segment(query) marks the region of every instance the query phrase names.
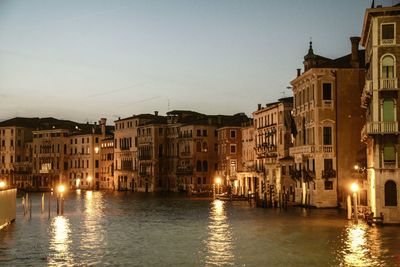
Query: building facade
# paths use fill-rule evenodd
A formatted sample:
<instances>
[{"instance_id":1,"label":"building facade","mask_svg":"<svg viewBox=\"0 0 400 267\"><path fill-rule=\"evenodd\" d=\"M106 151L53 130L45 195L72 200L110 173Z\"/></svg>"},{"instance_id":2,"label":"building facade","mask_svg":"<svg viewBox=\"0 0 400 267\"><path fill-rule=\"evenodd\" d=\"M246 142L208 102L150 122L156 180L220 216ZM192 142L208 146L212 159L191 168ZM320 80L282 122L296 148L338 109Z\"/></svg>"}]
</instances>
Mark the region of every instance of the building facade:
<instances>
[{"instance_id":1,"label":"building facade","mask_svg":"<svg viewBox=\"0 0 400 267\"><path fill-rule=\"evenodd\" d=\"M366 122L361 133L362 140L367 144L367 162L362 168L368 172L369 193L368 204L375 216L383 215L384 223L400 223L400 189L399 146L400 142L399 135L398 119L400 114L398 106L399 98L399 89L398 78L400 74L399 66L400 52L400 5L390 7L379 7L366 10L364 20L361 43L365 47L366 69L366 78L362 96L362 103L366 111Z\"/></svg>"},{"instance_id":2,"label":"building facade","mask_svg":"<svg viewBox=\"0 0 400 267\"><path fill-rule=\"evenodd\" d=\"M294 139L294 144L290 151L290 155L294 158L295 166L291 171L291 175L296 182L295 195L295 201L302 204L318 207L336 207L343 204L349 192L350 183L354 180L354 165L364 160L365 156L365 147L360 141L358 134L363 125L364 117L359 107L364 77L364 61L363 51L358 50L359 37L351 38L352 48L352 53L337 59L331 59L314 54L311 42L308 54L304 58L304 70L302 74L298 68L297 76L291 83L294 97L293 112L294 123L292 131Z\"/></svg>"}]
</instances>

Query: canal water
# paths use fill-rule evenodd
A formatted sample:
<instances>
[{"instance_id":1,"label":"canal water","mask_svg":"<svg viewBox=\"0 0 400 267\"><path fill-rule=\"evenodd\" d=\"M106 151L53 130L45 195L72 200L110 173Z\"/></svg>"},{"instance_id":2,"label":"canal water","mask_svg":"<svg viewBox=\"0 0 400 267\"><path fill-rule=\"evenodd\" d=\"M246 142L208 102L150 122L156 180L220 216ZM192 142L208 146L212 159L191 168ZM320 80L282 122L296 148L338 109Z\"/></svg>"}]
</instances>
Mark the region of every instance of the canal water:
<instances>
[{"instance_id":1,"label":"canal water","mask_svg":"<svg viewBox=\"0 0 400 267\"><path fill-rule=\"evenodd\" d=\"M28 214L24 216L20 197L18 201L16 222L0 231L0 266L198 266L400 266L400 227L370 227L361 223L357 225L344 219L344 215L335 210L325 210L290 208L286 210L254 208L246 202L224 202L219 200L189 199L176 194L158 195L123 192L99 192L84 191L66 194L64 216L56 216L55 196L51 196L51 219L48 218L47 203L49 194L45 195L46 211L41 213L41 194L32 194L32 219Z\"/></svg>"}]
</instances>

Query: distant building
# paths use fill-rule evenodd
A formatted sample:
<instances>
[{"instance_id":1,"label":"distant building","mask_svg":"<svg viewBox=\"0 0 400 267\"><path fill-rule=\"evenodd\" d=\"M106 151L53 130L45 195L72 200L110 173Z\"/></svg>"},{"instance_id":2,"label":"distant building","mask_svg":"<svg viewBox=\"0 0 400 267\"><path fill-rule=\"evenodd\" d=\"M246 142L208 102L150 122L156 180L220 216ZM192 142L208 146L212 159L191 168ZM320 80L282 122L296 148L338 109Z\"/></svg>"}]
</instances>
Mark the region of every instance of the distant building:
<instances>
[{"instance_id":1,"label":"distant building","mask_svg":"<svg viewBox=\"0 0 400 267\"><path fill-rule=\"evenodd\" d=\"M258 192L258 197L265 199L271 203L276 203L284 197L289 197L294 194L294 182L289 175L289 171L293 164L293 158L289 156L289 148L291 144L290 134L291 130L291 121L290 113L292 109L293 102L293 98L290 97L281 99L277 102L268 104L264 107L259 105L257 111L253 112L254 125L255 157L255 167L257 175L254 179L255 186Z\"/></svg>"},{"instance_id":2,"label":"distant building","mask_svg":"<svg viewBox=\"0 0 400 267\"><path fill-rule=\"evenodd\" d=\"M295 166L290 173L296 181L296 202L317 207L335 207L339 205L343 205L349 192L350 184L358 174L354 171L354 165L365 160L365 146L360 141L359 133L364 123L364 115L360 108L360 98L364 81L364 52L358 50L359 37L352 37L351 41L352 45L351 54L335 59L331 59L314 54L311 41L308 53L304 58L304 73L300 73L299 68L297 76L291 83L294 97L293 113L294 121L293 127L294 145L290 149L290 155L294 158ZM366 198L362 201L366 202Z\"/></svg>"},{"instance_id":3,"label":"distant building","mask_svg":"<svg viewBox=\"0 0 400 267\"><path fill-rule=\"evenodd\" d=\"M400 40L400 4L390 7L381 7L366 9L364 20L361 43L365 47L366 69L366 78L362 96L362 104L365 109L366 121L361 133L362 140L367 144L367 163L360 166L360 170L367 171L369 187L368 193L369 197L368 205L376 217L383 213L385 223L400 223L400 177L399 128L398 123L399 119L399 88L398 79L400 75L400 50L399 46Z\"/></svg>"},{"instance_id":4,"label":"distant building","mask_svg":"<svg viewBox=\"0 0 400 267\"><path fill-rule=\"evenodd\" d=\"M243 124L241 128L241 140L242 144L241 157L242 162L241 164L242 168L237 170L238 184L238 195L248 196L249 191L251 192L255 192L254 184L253 182L253 177L257 176L256 170L255 151L255 142L254 137L255 139L253 120L249 120L248 122Z\"/></svg>"}]
</instances>

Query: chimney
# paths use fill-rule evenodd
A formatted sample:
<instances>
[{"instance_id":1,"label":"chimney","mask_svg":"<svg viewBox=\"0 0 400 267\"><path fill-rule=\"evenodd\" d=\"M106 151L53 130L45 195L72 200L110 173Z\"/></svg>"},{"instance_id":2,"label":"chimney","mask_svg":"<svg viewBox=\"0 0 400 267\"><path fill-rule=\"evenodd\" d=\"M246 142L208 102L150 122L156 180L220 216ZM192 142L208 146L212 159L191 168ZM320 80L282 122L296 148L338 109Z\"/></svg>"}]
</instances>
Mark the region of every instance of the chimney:
<instances>
[{"instance_id":1,"label":"chimney","mask_svg":"<svg viewBox=\"0 0 400 267\"><path fill-rule=\"evenodd\" d=\"M360 37L350 37L351 45L351 64L352 68L359 68L359 61L358 48L360 40Z\"/></svg>"},{"instance_id":2,"label":"chimney","mask_svg":"<svg viewBox=\"0 0 400 267\"><path fill-rule=\"evenodd\" d=\"M158 116L158 111L154 111L155 116Z\"/></svg>"},{"instance_id":3,"label":"chimney","mask_svg":"<svg viewBox=\"0 0 400 267\"><path fill-rule=\"evenodd\" d=\"M256 110L261 110L261 104L258 104L258 109Z\"/></svg>"},{"instance_id":4,"label":"chimney","mask_svg":"<svg viewBox=\"0 0 400 267\"><path fill-rule=\"evenodd\" d=\"M104 139L106 135L106 120L108 119L104 118L101 118L99 122L99 124L101 127L102 138Z\"/></svg>"},{"instance_id":5,"label":"chimney","mask_svg":"<svg viewBox=\"0 0 400 267\"><path fill-rule=\"evenodd\" d=\"M297 70L297 76L298 78L301 74L301 69L299 67Z\"/></svg>"}]
</instances>

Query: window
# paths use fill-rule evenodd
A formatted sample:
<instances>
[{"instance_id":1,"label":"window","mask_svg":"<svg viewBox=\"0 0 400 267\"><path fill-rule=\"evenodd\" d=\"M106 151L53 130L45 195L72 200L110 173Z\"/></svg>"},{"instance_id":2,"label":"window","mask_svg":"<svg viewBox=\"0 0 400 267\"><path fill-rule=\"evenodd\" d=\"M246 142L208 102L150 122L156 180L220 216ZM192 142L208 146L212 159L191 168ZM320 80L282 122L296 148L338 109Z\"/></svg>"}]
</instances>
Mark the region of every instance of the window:
<instances>
[{"instance_id":1,"label":"window","mask_svg":"<svg viewBox=\"0 0 400 267\"><path fill-rule=\"evenodd\" d=\"M236 137L236 130L231 130L230 133L230 137L233 139L237 138Z\"/></svg>"},{"instance_id":2,"label":"window","mask_svg":"<svg viewBox=\"0 0 400 267\"><path fill-rule=\"evenodd\" d=\"M396 160L396 156L395 147L393 143L389 141L386 141L384 145L383 152L384 163L385 162L395 162Z\"/></svg>"},{"instance_id":3,"label":"window","mask_svg":"<svg viewBox=\"0 0 400 267\"><path fill-rule=\"evenodd\" d=\"M196 171L200 172L202 168L202 164L201 161L198 160L196 163Z\"/></svg>"},{"instance_id":4,"label":"window","mask_svg":"<svg viewBox=\"0 0 400 267\"><path fill-rule=\"evenodd\" d=\"M383 102L383 121L395 121L395 104L393 99L385 99Z\"/></svg>"},{"instance_id":5,"label":"window","mask_svg":"<svg viewBox=\"0 0 400 267\"><path fill-rule=\"evenodd\" d=\"M397 187L395 182L391 180L390 180L385 183L385 189L384 187L385 193L385 206L397 206Z\"/></svg>"},{"instance_id":6,"label":"window","mask_svg":"<svg viewBox=\"0 0 400 267\"><path fill-rule=\"evenodd\" d=\"M333 182L331 181L325 181L324 184L324 189L327 190L333 190Z\"/></svg>"},{"instance_id":7,"label":"window","mask_svg":"<svg viewBox=\"0 0 400 267\"><path fill-rule=\"evenodd\" d=\"M332 170L333 168L333 160L331 159L324 159L324 170Z\"/></svg>"},{"instance_id":8,"label":"window","mask_svg":"<svg viewBox=\"0 0 400 267\"><path fill-rule=\"evenodd\" d=\"M235 144L231 144L230 147L230 153L232 154L236 154L236 145Z\"/></svg>"},{"instance_id":9,"label":"window","mask_svg":"<svg viewBox=\"0 0 400 267\"><path fill-rule=\"evenodd\" d=\"M323 144L326 145L332 145L332 128L330 127L323 127Z\"/></svg>"},{"instance_id":10,"label":"window","mask_svg":"<svg viewBox=\"0 0 400 267\"><path fill-rule=\"evenodd\" d=\"M387 55L383 57L381 62L382 66L381 74L381 78L385 79L389 79L394 77L394 59L392 56L388 55Z\"/></svg>"},{"instance_id":11,"label":"window","mask_svg":"<svg viewBox=\"0 0 400 267\"><path fill-rule=\"evenodd\" d=\"M197 136L201 136L201 130L197 130Z\"/></svg>"},{"instance_id":12,"label":"window","mask_svg":"<svg viewBox=\"0 0 400 267\"><path fill-rule=\"evenodd\" d=\"M332 100L331 84L329 83L323 83L323 100Z\"/></svg>"},{"instance_id":13,"label":"window","mask_svg":"<svg viewBox=\"0 0 400 267\"><path fill-rule=\"evenodd\" d=\"M203 130L203 136L207 137L206 136L208 135L207 130Z\"/></svg>"},{"instance_id":14,"label":"window","mask_svg":"<svg viewBox=\"0 0 400 267\"><path fill-rule=\"evenodd\" d=\"M395 35L394 34L395 30L395 26L392 22L392 24L382 24L381 27L382 32L381 33L381 40L382 38L381 44L393 44L395 39Z\"/></svg>"},{"instance_id":15,"label":"window","mask_svg":"<svg viewBox=\"0 0 400 267\"><path fill-rule=\"evenodd\" d=\"M197 142L196 145L196 152L201 152L201 145L202 147L201 142Z\"/></svg>"},{"instance_id":16,"label":"window","mask_svg":"<svg viewBox=\"0 0 400 267\"><path fill-rule=\"evenodd\" d=\"M286 175L286 166L281 166L281 173L282 175Z\"/></svg>"},{"instance_id":17,"label":"window","mask_svg":"<svg viewBox=\"0 0 400 267\"><path fill-rule=\"evenodd\" d=\"M203 171L208 171L208 162L207 161L203 161Z\"/></svg>"}]
</instances>

